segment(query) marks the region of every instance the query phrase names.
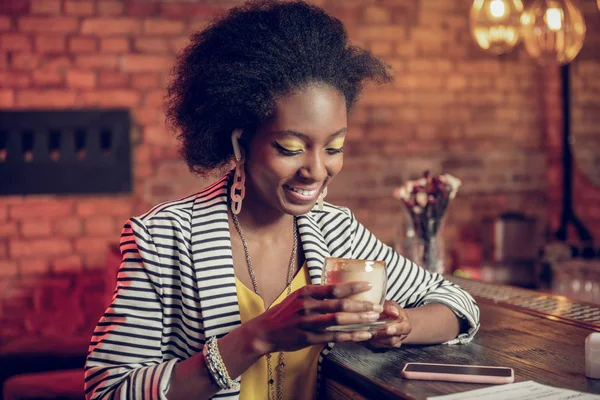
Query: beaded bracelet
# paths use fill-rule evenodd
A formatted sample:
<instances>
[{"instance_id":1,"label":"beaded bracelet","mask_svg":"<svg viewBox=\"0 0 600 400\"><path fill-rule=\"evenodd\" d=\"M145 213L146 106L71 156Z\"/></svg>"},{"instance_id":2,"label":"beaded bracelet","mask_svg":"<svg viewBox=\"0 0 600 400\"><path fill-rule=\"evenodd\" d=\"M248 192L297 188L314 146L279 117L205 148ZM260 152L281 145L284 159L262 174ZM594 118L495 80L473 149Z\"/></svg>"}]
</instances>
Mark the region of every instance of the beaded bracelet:
<instances>
[{"instance_id":1,"label":"beaded bracelet","mask_svg":"<svg viewBox=\"0 0 600 400\"><path fill-rule=\"evenodd\" d=\"M219 351L216 337L212 336L205 344L203 351L205 362L213 379L221 389L227 390L232 389L238 390L240 387L239 381L233 380L230 377L222 359Z\"/></svg>"}]
</instances>

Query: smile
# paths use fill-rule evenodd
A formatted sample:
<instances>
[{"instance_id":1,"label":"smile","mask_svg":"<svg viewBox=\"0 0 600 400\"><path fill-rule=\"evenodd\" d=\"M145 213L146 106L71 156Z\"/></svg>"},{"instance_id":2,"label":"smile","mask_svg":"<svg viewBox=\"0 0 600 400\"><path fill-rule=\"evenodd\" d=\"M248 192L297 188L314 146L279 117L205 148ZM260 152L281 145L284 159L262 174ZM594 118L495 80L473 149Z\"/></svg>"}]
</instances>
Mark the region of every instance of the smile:
<instances>
[{"instance_id":1,"label":"smile","mask_svg":"<svg viewBox=\"0 0 600 400\"><path fill-rule=\"evenodd\" d=\"M310 190L292 187L287 185L284 185L284 186L292 196L300 200L304 200L305 201L309 200L313 200L317 197L318 191L318 189L314 189Z\"/></svg>"}]
</instances>

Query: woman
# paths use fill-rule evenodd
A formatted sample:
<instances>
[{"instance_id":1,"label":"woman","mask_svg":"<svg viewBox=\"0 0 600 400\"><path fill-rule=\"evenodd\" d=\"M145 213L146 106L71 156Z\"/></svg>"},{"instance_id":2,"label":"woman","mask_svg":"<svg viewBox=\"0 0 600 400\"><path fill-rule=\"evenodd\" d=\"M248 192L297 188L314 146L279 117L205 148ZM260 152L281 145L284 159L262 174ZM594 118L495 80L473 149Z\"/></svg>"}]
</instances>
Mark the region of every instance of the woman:
<instances>
[{"instance_id":1,"label":"woman","mask_svg":"<svg viewBox=\"0 0 600 400\"><path fill-rule=\"evenodd\" d=\"M168 119L180 133L183 154L192 171L205 174L230 168L232 160L236 168L204 191L181 200L160 205L125 224L121 241L123 260L113 301L94 332L86 367L85 387L87 399L114 398L128 399L285 398L315 398L318 363L332 343L348 341L365 342L374 347L399 347L404 343L462 343L470 340L479 327L479 312L474 300L457 286L412 264L376 239L344 208L322 203L328 183L342 170L343 144L348 133L347 114L356 101L364 80L389 81L387 67L366 51L348 45L343 25L316 7L301 3L253 2L234 9L196 36L180 57L168 92ZM321 269L326 256L385 260L388 267L388 287L385 308L348 297L370 289L366 282L320 286ZM395 321L382 331L330 332L328 326L370 322L385 318Z\"/></svg>"}]
</instances>

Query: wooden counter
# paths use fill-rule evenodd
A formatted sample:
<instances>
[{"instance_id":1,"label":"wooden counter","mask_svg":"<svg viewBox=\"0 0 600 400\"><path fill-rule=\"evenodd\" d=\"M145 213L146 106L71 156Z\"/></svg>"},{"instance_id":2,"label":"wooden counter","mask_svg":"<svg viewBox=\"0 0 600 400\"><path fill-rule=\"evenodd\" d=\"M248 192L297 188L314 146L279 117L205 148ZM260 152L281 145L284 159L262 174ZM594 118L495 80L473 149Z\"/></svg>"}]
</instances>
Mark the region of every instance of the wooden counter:
<instances>
[{"instance_id":1,"label":"wooden counter","mask_svg":"<svg viewBox=\"0 0 600 400\"><path fill-rule=\"evenodd\" d=\"M323 371L325 394L329 399L424 399L431 396L460 392L486 387L490 385L429 381L406 380L401 377L400 372L406 362L430 362L484 365L513 367L515 374L515 382L531 380L544 384L562 388L600 394L600 380L585 378L584 340L592 331L600 331L600 325L596 324L594 317L600 318L600 307L573 302L562 297L549 295L527 290L493 285L461 281L458 283L475 295L481 310L481 327L473 341L465 345L405 346L399 349L376 352L356 344L345 344L336 346L324 362ZM579 319L565 316L575 312ZM479 289L486 297L476 294ZM498 294L493 298L493 287ZM518 301L527 306L517 306Z\"/></svg>"}]
</instances>

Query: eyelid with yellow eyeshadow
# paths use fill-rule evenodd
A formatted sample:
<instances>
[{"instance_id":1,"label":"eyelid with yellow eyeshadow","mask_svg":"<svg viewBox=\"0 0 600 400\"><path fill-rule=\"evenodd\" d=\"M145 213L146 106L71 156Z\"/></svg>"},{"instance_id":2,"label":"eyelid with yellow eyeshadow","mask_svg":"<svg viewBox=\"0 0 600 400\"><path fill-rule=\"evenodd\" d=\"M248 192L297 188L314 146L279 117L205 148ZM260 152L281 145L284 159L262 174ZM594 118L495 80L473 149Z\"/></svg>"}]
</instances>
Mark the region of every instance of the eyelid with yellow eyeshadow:
<instances>
[{"instance_id":1,"label":"eyelid with yellow eyeshadow","mask_svg":"<svg viewBox=\"0 0 600 400\"><path fill-rule=\"evenodd\" d=\"M301 151L305 150L305 146L304 145L301 141L297 140L291 140L287 140L275 141L275 144L281 148L288 151Z\"/></svg>"},{"instance_id":2,"label":"eyelid with yellow eyeshadow","mask_svg":"<svg viewBox=\"0 0 600 400\"><path fill-rule=\"evenodd\" d=\"M345 137L339 137L341 138L337 138L330 142L327 146L328 149L339 149L343 148Z\"/></svg>"}]
</instances>

